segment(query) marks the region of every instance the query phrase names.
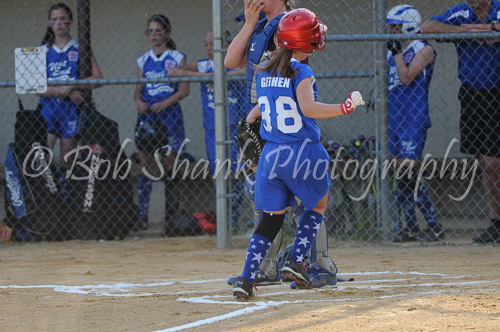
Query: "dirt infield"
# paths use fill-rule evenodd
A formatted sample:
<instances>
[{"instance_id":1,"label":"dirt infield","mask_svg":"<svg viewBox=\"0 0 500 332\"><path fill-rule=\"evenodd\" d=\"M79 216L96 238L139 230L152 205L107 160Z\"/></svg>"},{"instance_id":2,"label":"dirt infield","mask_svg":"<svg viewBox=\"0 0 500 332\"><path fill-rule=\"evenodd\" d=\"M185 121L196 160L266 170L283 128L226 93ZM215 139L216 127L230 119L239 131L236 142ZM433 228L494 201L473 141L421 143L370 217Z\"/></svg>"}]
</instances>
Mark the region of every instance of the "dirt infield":
<instances>
[{"instance_id":1,"label":"dirt infield","mask_svg":"<svg viewBox=\"0 0 500 332\"><path fill-rule=\"evenodd\" d=\"M500 331L500 246L482 246L462 244L424 246L417 244L395 246L390 244L373 246L348 244L331 248L331 253L339 267L341 277L356 279L351 282L340 282L337 287L303 291L291 290L287 284L259 288L256 297L246 303L236 303L231 296L231 289L226 283L227 278L241 272L248 237L233 238L234 249L216 250L216 237L203 236L195 238L147 239L106 242L79 242L0 245L0 330L5 331L238 331L374 331Z\"/></svg>"}]
</instances>

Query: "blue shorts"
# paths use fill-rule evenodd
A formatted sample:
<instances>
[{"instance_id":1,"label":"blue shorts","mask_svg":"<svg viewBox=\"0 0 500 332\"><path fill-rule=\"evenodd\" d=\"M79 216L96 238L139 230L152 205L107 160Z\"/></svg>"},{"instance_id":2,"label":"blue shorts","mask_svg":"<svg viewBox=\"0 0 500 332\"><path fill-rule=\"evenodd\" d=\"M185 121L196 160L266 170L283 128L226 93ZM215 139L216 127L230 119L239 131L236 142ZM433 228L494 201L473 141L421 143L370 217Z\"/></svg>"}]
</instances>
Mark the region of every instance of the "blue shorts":
<instances>
[{"instance_id":1,"label":"blue shorts","mask_svg":"<svg viewBox=\"0 0 500 332\"><path fill-rule=\"evenodd\" d=\"M301 142L286 144L279 144L267 142L264 147L257 169L255 189L255 202L258 209L269 211L279 211L293 204L294 195L298 197L308 210L313 209L317 204L328 192L330 187L329 158L328 154L321 143Z\"/></svg>"},{"instance_id":2,"label":"blue shorts","mask_svg":"<svg viewBox=\"0 0 500 332\"><path fill-rule=\"evenodd\" d=\"M68 99L50 98L46 98L42 108L42 114L47 124L48 133L55 135L61 138L68 138L76 136L76 131L78 120L78 109L75 103Z\"/></svg>"},{"instance_id":3,"label":"blue shorts","mask_svg":"<svg viewBox=\"0 0 500 332\"><path fill-rule=\"evenodd\" d=\"M172 151L176 152L179 151L185 138L184 124L182 110L180 104L177 103L163 110L159 115L160 118L167 128L168 138L168 145L172 147ZM158 114L154 113L149 113L145 114L139 114L138 119L141 121L152 121L157 120Z\"/></svg>"},{"instance_id":4,"label":"blue shorts","mask_svg":"<svg viewBox=\"0 0 500 332\"><path fill-rule=\"evenodd\" d=\"M388 134L389 142L389 151L392 156L408 159L413 159L418 160L421 156L425 145L427 129L429 128L423 127L418 128L394 129L389 128Z\"/></svg>"},{"instance_id":5,"label":"blue shorts","mask_svg":"<svg viewBox=\"0 0 500 332\"><path fill-rule=\"evenodd\" d=\"M216 163L216 157L215 130L205 128L205 136L206 150L212 177L214 174L217 166ZM232 124L229 128L230 131L229 136L231 138L232 142L230 146L230 152L229 150L228 160L231 160L231 169L234 173L238 168L242 170L242 166L237 163L239 159L239 150L235 138L238 132L237 128L237 124ZM219 161L219 168L221 164Z\"/></svg>"}]
</instances>

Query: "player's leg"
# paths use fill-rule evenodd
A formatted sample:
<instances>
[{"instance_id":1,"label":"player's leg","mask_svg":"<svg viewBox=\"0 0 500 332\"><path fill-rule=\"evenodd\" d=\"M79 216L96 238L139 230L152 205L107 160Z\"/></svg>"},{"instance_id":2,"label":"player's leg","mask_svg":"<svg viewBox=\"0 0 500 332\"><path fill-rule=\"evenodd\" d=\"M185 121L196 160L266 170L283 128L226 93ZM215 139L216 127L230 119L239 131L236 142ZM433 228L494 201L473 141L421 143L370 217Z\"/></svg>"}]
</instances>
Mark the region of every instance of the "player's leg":
<instances>
[{"instance_id":1,"label":"player's leg","mask_svg":"<svg viewBox=\"0 0 500 332\"><path fill-rule=\"evenodd\" d=\"M481 165L483 186L485 191L486 200L488 204L488 209L490 221L489 227L481 234L473 239L473 242L478 243L500 242L500 163L500 159L486 156L479 156Z\"/></svg>"},{"instance_id":2,"label":"player's leg","mask_svg":"<svg viewBox=\"0 0 500 332\"><path fill-rule=\"evenodd\" d=\"M63 165L70 168L74 160L75 153L73 153L77 147L77 142L75 138L73 137L68 137L64 138L60 138L60 149L61 161ZM67 156L66 158L64 157Z\"/></svg>"},{"instance_id":3,"label":"player's leg","mask_svg":"<svg viewBox=\"0 0 500 332\"><path fill-rule=\"evenodd\" d=\"M256 207L264 210L262 218L255 231L250 242L247 253L243 272L236 280L234 285L233 294L237 299L246 299L254 293L251 288L255 281L256 274L264 258L269 250L272 241L280 231L283 223L286 206L290 205L292 194L284 184L278 179L269 179L265 161L261 161L259 165L259 170L256 175L255 192ZM263 154L267 151L265 146Z\"/></svg>"},{"instance_id":4,"label":"player's leg","mask_svg":"<svg viewBox=\"0 0 500 332\"><path fill-rule=\"evenodd\" d=\"M278 254L281 247L283 236L283 231L281 228L272 241L271 245L257 271L255 275L255 282L256 286L266 286L281 283L281 276L278 267ZM254 218L254 229L257 229L261 222L264 214L262 210L256 208L254 196L255 184L255 173L251 173L244 179L244 194L250 201L252 205ZM236 277L232 277L228 279L228 285L233 285L236 280Z\"/></svg>"},{"instance_id":5,"label":"player's leg","mask_svg":"<svg viewBox=\"0 0 500 332\"><path fill-rule=\"evenodd\" d=\"M394 239L398 242L417 241L420 237L420 231L417 224L416 211L416 203L414 197L417 182L418 170L415 166L417 162L415 154L416 145L413 139L413 128L396 129L397 140L399 153L396 155L397 159L396 177L398 193L399 194L398 201L403 210L406 226L400 231L400 235Z\"/></svg>"},{"instance_id":6,"label":"player's leg","mask_svg":"<svg viewBox=\"0 0 500 332\"><path fill-rule=\"evenodd\" d=\"M253 295L253 289L251 288L255 281L256 274L259 266L269 249L272 241L269 239L276 237L278 231L282 228L282 224L284 219L284 214L285 210L271 213L264 212L262 220L252 236L248 249L242 274L236 279L233 290L233 296L240 300L245 299Z\"/></svg>"},{"instance_id":7,"label":"player's leg","mask_svg":"<svg viewBox=\"0 0 500 332\"><path fill-rule=\"evenodd\" d=\"M500 157L500 125L498 121L491 121L491 119L498 118L500 110L500 93L484 95L475 91L469 89L462 85L458 95L461 104L460 127L460 152L477 156L481 164L482 178L483 186L488 204L489 209L490 225L485 231L471 240L476 243L486 243L500 241L500 222L498 218L499 211L495 212L496 208L489 202L498 202L500 197L492 195L498 185L496 184L488 184L490 176L495 172L500 172L499 169L490 168L487 163L496 157Z\"/></svg>"},{"instance_id":8,"label":"player's leg","mask_svg":"<svg viewBox=\"0 0 500 332\"><path fill-rule=\"evenodd\" d=\"M62 104L66 106L60 106L58 118L59 125L60 143L60 154L61 164L67 167L71 166L75 157L75 153L70 153L77 148L77 142L75 138L76 134L78 119L78 113L77 108L75 104L71 102L62 102Z\"/></svg>"},{"instance_id":9,"label":"player's leg","mask_svg":"<svg viewBox=\"0 0 500 332\"><path fill-rule=\"evenodd\" d=\"M438 222L433 203L427 190L424 184L421 181L418 186L417 193L416 207L421 211L424 216L427 226L422 233L422 240L427 241L436 241L444 238L444 234L443 227ZM413 145L415 146L413 157L416 159L420 160L425 144L427 133L427 128L417 128L417 129L410 131L412 136ZM419 162L414 165L420 166Z\"/></svg>"},{"instance_id":10,"label":"player's leg","mask_svg":"<svg viewBox=\"0 0 500 332\"><path fill-rule=\"evenodd\" d=\"M481 118L483 126L482 125L483 140L479 155L482 181L486 199L488 206L488 210L490 221L490 226L479 236L472 240L477 243L500 242L500 145L500 121L491 121L491 119L500 119L500 93L496 92L490 92L490 94L481 96L480 101Z\"/></svg>"},{"instance_id":11,"label":"player's leg","mask_svg":"<svg viewBox=\"0 0 500 332\"><path fill-rule=\"evenodd\" d=\"M181 151L185 143L185 137L184 124L182 112L180 105L176 104L161 112L160 116L162 121L166 128L167 136L160 137L162 147L168 146L162 150L162 162L165 172L164 181L165 209L164 228L161 234L167 237L172 235L172 224L173 218L175 218L180 206L180 188L182 180L182 170L184 169L178 162L177 156Z\"/></svg>"},{"instance_id":12,"label":"player's leg","mask_svg":"<svg viewBox=\"0 0 500 332\"><path fill-rule=\"evenodd\" d=\"M336 265L328 252L328 233L324 222L322 222L314 241L313 245L311 249L310 268L309 275L313 284L313 288L318 288L327 285L334 285L338 282L336 277L338 270Z\"/></svg>"},{"instance_id":13,"label":"player's leg","mask_svg":"<svg viewBox=\"0 0 500 332\"><path fill-rule=\"evenodd\" d=\"M140 220L137 230L147 230L149 223L149 216L148 218L149 207L152 190L152 184L153 182L150 175L157 175L158 173L157 167L155 165L154 159L152 155L146 152L138 151L139 161L139 165L141 170L138 176L137 190Z\"/></svg>"},{"instance_id":14,"label":"player's leg","mask_svg":"<svg viewBox=\"0 0 500 332\"><path fill-rule=\"evenodd\" d=\"M47 144L50 149L53 150L58 138L59 129L59 125L57 119L57 114L55 114L56 111L51 108L52 104L49 104L42 108L42 115L44 119L47 126Z\"/></svg>"},{"instance_id":15,"label":"player's leg","mask_svg":"<svg viewBox=\"0 0 500 332\"><path fill-rule=\"evenodd\" d=\"M57 141L58 137L54 134L48 133L47 136L47 145L52 151Z\"/></svg>"},{"instance_id":16,"label":"player's leg","mask_svg":"<svg viewBox=\"0 0 500 332\"><path fill-rule=\"evenodd\" d=\"M139 212L139 222L135 229L138 230L144 230L148 228L149 222L148 214L152 188L153 177L159 176L160 171L154 157L155 151L158 148L155 137L156 134L155 127L152 122L142 121L138 119L136 124L134 137L137 150L138 150L140 172L138 176L137 192L138 196Z\"/></svg>"},{"instance_id":17,"label":"player's leg","mask_svg":"<svg viewBox=\"0 0 500 332\"><path fill-rule=\"evenodd\" d=\"M310 250L314 242L321 225L323 222L323 218L328 198L328 194L326 194L317 204L313 209L307 210L303 214L297 227L296 234L292 251L282 271L283 278L295 281L299 288L312 288L313 285L307 269L304 264L304 260L307 254Z\"/></svg>"},{"instance_id":18,"label":"player's leg","mask_svg":"<svg viewBox=\"0 0 500 332\"><path fill-rule=\"evenodd\" d=\"M424 184L420 184L418 190L418 195L416 203L417 206L424 216L425 220L427 224L427 228L423 231L422 236L423 241L435 241L444 238L444 231L437 219L436 213L432 201L428 192Z\"/></svg>"},{"instance_id":19,"label":"player's leg","mask_svg":"<svg viewBox=\"0 0 500 332\"><path fill-rule=\"evenodd\" d=\"M319 288L328 285L336 285L337 281L337 267L328 252L328 233L325 221L323 221L313 243L310 251L308 254L308 261L306 264L309 276L312 282L313 288ZM305 207L300 200L296 198L295 201L298 204L294 204L288 211L289 221L291 217L297 225L298 223L299 225L300 219L305 211ZM290 254L284 250L277 260L283 262L287 260ZM293 281L290 286L292 288L296 288L297 284Z\"/></svg>"},{"instance_id":20,"label":"player's leg","mask_svg":"<svg viewBox=\"0 0 500 332\"><path fill-rule=\"evenodd\" d=\"M328 196L330 187L329 164L329 157L324 147L319 143L308 143L306 147L301 144L292 145L291 147L294 154L292 158L293 165L302 165L298 167L290 167L285 169L283 178L287 186L302 202L306 209L297 225L296 234L292 251L282 271L283 278L294 280L300 288L312 288L312 283L304 264L304 260L312 246L323 221L324 214L327 206ZM297 179L302 179L305 181L297 181ZM314 172L309 171L314 168Z\"/></svg>"}]
</instances>

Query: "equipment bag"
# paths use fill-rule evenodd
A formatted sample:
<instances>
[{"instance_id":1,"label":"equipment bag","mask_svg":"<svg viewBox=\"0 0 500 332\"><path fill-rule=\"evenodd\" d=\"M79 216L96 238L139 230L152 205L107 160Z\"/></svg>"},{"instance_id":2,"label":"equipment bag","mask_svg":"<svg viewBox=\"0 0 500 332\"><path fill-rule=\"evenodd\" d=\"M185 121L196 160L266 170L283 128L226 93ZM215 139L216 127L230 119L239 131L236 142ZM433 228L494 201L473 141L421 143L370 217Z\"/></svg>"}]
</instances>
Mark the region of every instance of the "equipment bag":
<instances>
[{"instance_id":1,"label":"equipment bag","mask_svg":"<svg viewBox=\"0 0 500 332\"><path fill-rule=\"evenodd\" d=\"M66 185L59 172L53 164L53 155L47 146L46 139L47 135L45 122L41 113L40 107L34 110L25 110L19 100L20 110L16 113L15 134L15 141L8 148L5 163L6 189L4 193L7 218L7 223L13 230L13 239L22 241L65 240L70 238L71 220L68 216L70 209L69 203L64 195L63 187Z\"/></svg>"},{"instance_id":2,"label":"equipment bag","mask_svg":"<svg viewBox=\"0 0 500 332\"><path fill-rule=\"evenodd\" d=\"M71 182L76 203L75 218L77 225L75 229L76 237L82 239L124 239L139 221L138 206L134 202L134 190L129 173L131 161L125 155L119 142L118 124L97 111L93 105L84 105L81 110L78 133L80 148L75 166L71 171L72 178Z\"/></svg>"}]
</instances>

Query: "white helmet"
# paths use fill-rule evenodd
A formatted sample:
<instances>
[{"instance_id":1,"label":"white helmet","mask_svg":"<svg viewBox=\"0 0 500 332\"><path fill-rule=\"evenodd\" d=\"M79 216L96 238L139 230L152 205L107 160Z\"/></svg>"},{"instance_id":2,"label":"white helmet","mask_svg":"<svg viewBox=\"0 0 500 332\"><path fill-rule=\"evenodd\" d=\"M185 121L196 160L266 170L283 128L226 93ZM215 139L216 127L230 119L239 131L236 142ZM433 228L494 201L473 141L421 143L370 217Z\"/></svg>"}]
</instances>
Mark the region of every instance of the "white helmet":
<instances>
[{"instance_id":1,"label":"white helmet","mask_svg":"<svg viewBox=\"0 0 500 332\"><path fill-rule=\"evenodd\" d=\"M387 15L387 24L402 24L402 30L403 34L413 34L418 32L422 21L421 16L417 9L415 7L408 5L398 5L392 8L391 8Z\"/></svg>"}]
</instances>

